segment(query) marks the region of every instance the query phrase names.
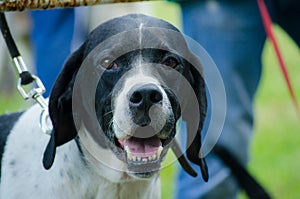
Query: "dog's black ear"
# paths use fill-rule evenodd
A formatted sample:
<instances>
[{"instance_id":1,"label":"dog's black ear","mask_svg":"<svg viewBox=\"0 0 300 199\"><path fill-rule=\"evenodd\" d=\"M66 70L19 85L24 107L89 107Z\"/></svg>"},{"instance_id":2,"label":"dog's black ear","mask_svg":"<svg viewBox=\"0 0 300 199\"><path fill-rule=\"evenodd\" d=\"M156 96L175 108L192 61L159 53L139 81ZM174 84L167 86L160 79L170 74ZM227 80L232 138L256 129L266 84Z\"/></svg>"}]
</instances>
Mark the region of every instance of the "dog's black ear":
<instances>
[{"instance_id":1,"label":"dog's black ear","mask_svg":"<svg viewBox=\"0 0 300 199\"><path fill-rule=\"evenodd\" d=\"M75 127L72 111L72 98L73 86L77 72L83 60L83 54L84 44L79 49L70 56L65 64L63 69L59 75L54 85L50 95L49 104L49 113L53 126L52 134L49 142L44 153L43 164L46 169L50 169L53 163L56 151L56 147L62 145L75 138L77 134L77 131Z\"/></svg>"},{"instance_id":2,"label":"dog's black ear","mask_svg":"<svg viewBox=\"0 0 300 199\"><path fill-rule=\"evenodd\" d=\"M201 142L201 133L205 118L207 109L207 105L205 87L205 83L201 73L194 66L190 65L190 69L189 74L190 83L196 96L198 103L197 101L200 116L194 115L196 111L195 112L195 107L191 106L186 106L186 107L183 113L183 118L187 123L187 158L192 162L200 166L201 171L204 181L208 181L208 171L206 163L204 157L200 156ZM197 58L194 58L194 62L200 64ZM200 118L200 120L197 119Z\"/></svg>"}]
</instances>

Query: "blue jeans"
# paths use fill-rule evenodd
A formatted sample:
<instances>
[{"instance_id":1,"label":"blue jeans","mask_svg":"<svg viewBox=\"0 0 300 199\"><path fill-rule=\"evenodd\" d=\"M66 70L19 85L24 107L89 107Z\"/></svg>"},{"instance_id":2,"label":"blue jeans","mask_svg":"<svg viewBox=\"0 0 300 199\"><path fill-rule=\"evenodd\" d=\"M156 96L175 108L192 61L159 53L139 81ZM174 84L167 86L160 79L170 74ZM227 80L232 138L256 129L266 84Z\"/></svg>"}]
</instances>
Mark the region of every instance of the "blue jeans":
<instances>
[{"instance_id":1,"label":"blue jeans","mask_svg":"<svg viewBox=\"0 0 300 199\"><path fill-rule=\"evenodd\" d=\"M254 95L261 75L261 55L265 39L265 33L262 24L256 1L197 1L190 3L182 3L183 24L184 32L203 46L215 62L223 79L226 95L226 112L225 123L220 137L217 143L226 147L245 165L248 159L248 150L252 135L253 119L253 112L252 108ZM197 178L191 177L180 169L176 186L177 194L178 199L184 198L191 199L207 198L214 199L230 199L235 198L238 191L238 187L230 171L213 153L209 153L206 157L210 176L209 182L205 183L199 174ZM203 134L205 135L211 118L210 107L214 105L208 102L208 113L203 130ZM199 167L193 165L195 170L199 172ZM205 78L208 79L213 77L206 76Z\"/></svg>"},{"instance_id":2,"label":"blue jeans","mask_svg":"<svg viewBox=\"0 0 300 199\"><path fill-rule=\"evenodd\" d=\"M74 22L75 18L74 9L59 9L55 10L51 10L35 11L30 12L32 17L33 25L33 29L31 35L31 40L33 45L34 51L35 64L38 75L43 82L45 86L46 90L45 96L48 97L55 80L61 69L66 59L71 53L71 42L73 37L74 27Z\"/></svg>"}]
</instances>

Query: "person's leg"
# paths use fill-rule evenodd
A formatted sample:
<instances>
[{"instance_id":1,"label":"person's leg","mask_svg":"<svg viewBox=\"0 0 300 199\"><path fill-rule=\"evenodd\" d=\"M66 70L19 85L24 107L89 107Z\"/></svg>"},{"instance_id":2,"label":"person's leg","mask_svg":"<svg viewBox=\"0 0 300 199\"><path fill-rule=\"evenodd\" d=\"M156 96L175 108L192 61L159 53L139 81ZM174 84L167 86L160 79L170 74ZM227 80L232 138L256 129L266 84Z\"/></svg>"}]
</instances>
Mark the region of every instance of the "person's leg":
<instances>
[{"instance_id":1,"label":"person's leg","mask_svg":"<svg viewBox=\"0 0 300 199\"><path fill-rule=\"evenodd\" d=\"M245 165L248 159L248 150L252 135L253 115L252 107L253 99L261 74L261 55L265 39L265 34L262 25L258 9L255 1L224 1L220 2L216 1L201 1L192 3L182 4L183 22L184 32L195 40L206 49L218 67L224 82L226 94L227 108L225 123L222 133L219 139L218 144L225 146ZM230 172L214 154L210 153L206 158L209 170L210 178L208 183L203 182L200 175L196 178L192 178L181 169L178 177L176 190L178 199L185 198L194 199L192 198L228 199L235 198L238 191L238 187ZM210 120L210 113L209 113L204 127L203 134L207 130ZM212 78L208 76L203 78ZM199 168L195 167L198 172Z\"/></svg>"},{"instance_id":2,"label":"person's leg","mask_svg":"<svg viewBox=\"0 0 300 199\"><path fill-rule=\"evenodd\" d=\"M32 17L33 29L31 35L31 40L34 48L35 64L38 75L43 82L46 88L45 96L49 96L52 86L64 63L66 59L69 55L71 51L71 43L73 35L74 27L74 22L75 18L74 13L74 9L58 9L56 10L52 10L34 11L30 12Z\"/></svg>"}]
</instances>

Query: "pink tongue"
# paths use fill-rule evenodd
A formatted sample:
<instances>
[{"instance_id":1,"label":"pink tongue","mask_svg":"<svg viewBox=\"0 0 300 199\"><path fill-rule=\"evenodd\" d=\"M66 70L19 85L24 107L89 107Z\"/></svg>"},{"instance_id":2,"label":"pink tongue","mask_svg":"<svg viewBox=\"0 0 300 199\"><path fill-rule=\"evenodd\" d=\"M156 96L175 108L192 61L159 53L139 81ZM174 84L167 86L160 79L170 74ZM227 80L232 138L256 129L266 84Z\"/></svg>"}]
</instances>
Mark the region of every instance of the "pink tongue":
<instances>
[{"instance_id":1,"label":"pink tongue","mask_svg":"<svg viewBox=\"0 0 300 199\"><path fill-rule=\"evenodd\" d=\"M138 138L132 137L124 142L124 145L129 147L130 150L133 155L144 156L148 156L153 154L157 152L158 149L162 144L160 140L157 136L152 136L154 137L146 138Z\"/></svg>"}]
</instances>

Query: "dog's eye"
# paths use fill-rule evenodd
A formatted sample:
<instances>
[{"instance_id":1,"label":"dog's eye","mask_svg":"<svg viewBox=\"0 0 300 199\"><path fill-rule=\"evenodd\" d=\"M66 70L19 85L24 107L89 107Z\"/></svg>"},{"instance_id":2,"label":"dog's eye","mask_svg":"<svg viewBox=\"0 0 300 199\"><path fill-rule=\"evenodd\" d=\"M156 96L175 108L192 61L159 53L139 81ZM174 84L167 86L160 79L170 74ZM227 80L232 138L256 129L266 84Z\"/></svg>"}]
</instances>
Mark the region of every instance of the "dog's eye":
<instances>
[{"instance_id":1,"label":"dog's eye","mask_svg":"<svg viewBox=\"0 0 300 199\"><path fill-rule=\"evenodd\" d=\"M113 69L117 69L119 67L117 63L113 61L110 60L110 59L106 59L102 61L101 65L105 68L109 70Z\"/></svg>"},{"instance_id":2,"label":"dog's eye","mask_svg":"<svg viewBox=\"0 0 300 199\"><path fill-rule=\"evenodd\" d=\"M162 64L167 66L171 68L175 68L179 63L179 61L174 57L169 57L165 59L162 63Z\"/></svg>"}]
</instances>

